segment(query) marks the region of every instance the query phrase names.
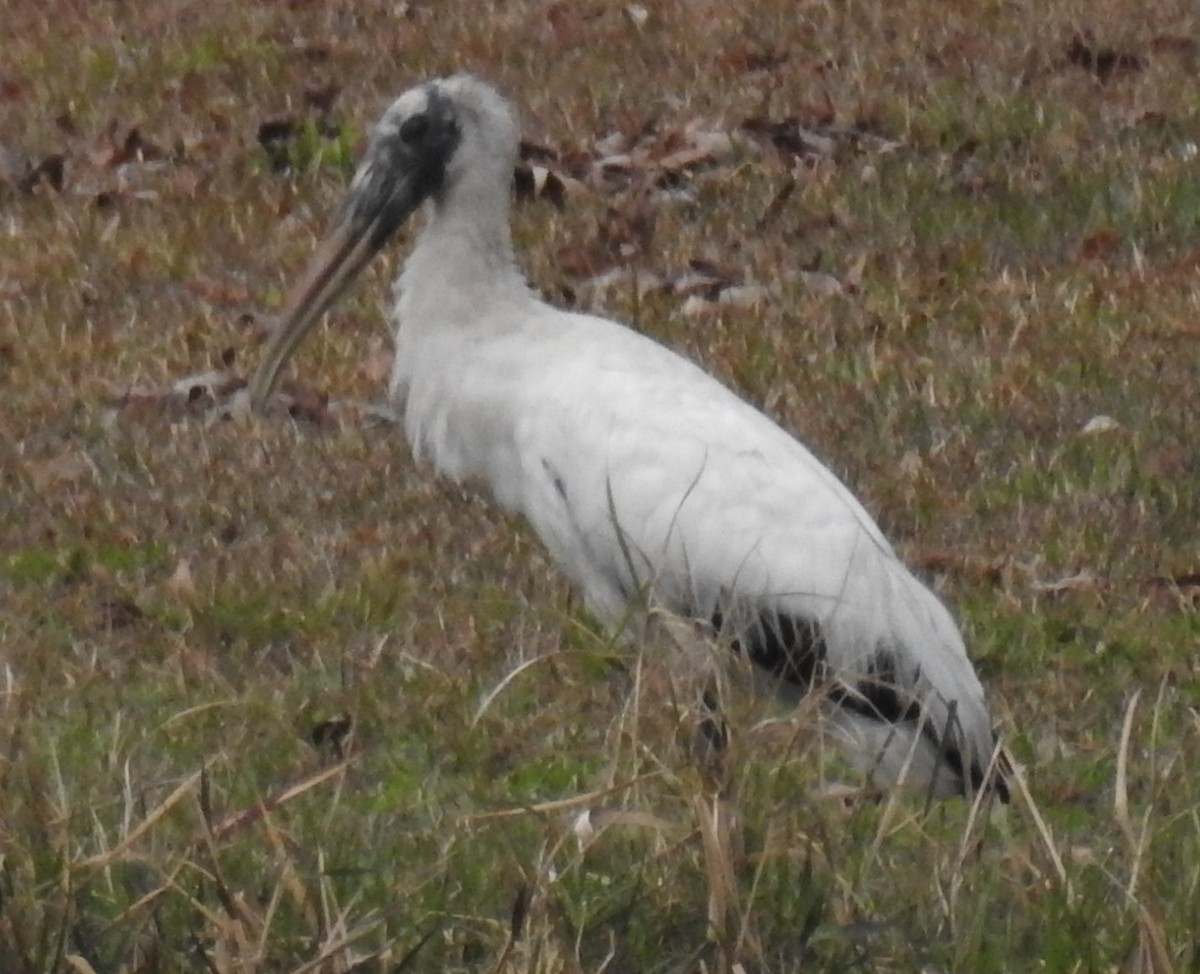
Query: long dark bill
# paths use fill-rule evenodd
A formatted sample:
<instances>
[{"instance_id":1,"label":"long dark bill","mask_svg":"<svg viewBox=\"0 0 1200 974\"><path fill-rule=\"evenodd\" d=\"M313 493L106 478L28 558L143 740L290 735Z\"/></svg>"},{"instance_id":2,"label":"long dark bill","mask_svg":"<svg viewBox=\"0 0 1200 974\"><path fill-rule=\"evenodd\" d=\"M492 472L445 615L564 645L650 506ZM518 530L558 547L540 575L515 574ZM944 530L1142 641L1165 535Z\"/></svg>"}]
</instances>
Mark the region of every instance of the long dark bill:
<instances>
[{"instance_id":1,"label":"long dark bill","mask_svg":"<svg viewBox=\"0 0 1200 974\"><path fill-rule=\"evenodd\" d=\"M346 289L362 269L387 241L395 230L420 203L424 195L420 181L380 174L369 169L358 178L339 210L333 227L319 246L300 281L290 294L281 319L265 350L264 356L249 385L251 408L261 411L272 391L283 368L312 326Z\"/></svg>"}]
</instances>

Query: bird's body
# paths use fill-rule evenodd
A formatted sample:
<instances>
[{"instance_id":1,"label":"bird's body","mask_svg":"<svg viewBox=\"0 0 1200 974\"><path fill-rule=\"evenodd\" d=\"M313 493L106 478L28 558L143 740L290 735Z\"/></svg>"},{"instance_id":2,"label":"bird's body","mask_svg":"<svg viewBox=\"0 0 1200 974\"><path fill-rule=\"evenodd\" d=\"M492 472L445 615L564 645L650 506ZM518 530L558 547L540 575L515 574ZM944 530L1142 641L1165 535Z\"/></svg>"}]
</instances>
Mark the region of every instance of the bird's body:
<instances>
[{"instance_id":1,"label":"bird's body","mask_svg":"<svg viewBox=\"0 0 1200 974\"><path fill-rule=\"evenodd\" d=\"M983 784L995 744L983 693L956 626L942 603L906 569L855 496L795 438L691 362L648 338L611 320L554 309L530 292L514 260L508 226L508 191L519 131L510 107L493 89L470 77L458 76L410 90L381 119L343 211L339 230L315 265L253 393L261 400L300 334L375 249L414 196L432 199L432 212L396 286L396 357L390 393L404 411L407 436L415 454L455 480L483 483L501 505L521 512L599 617L616 624L638 598L708 624L787 687L826 693L827 711L880 780L904 778L944 795L970 793ZM408 165L409 183L379 186L400 155Z\"/></svg>"}]
</instances>

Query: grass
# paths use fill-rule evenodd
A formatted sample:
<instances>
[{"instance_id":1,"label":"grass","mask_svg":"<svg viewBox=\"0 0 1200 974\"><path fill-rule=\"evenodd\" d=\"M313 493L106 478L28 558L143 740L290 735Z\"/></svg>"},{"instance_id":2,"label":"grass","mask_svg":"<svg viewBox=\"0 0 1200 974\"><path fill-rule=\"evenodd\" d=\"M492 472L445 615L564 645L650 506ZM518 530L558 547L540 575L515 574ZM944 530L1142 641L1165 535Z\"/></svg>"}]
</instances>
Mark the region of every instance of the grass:
<instances>
[{"instance_id":1,"label":"grass","mask_svg":"<svg viewBox=\"0 0 1200 974\"><path fill-rule=\"evenodd\" d=\"M147 7L7 2L0 11L11 26L0 76L0 143L33 159L65 155L65 188L0 186L0 537L0 969L7 971L638 971L747 970L1193 971L1200 967L1200 847L1197 374L1196 15L1185 2L886 4L660 2L643 6L360 2L351 9L178 1ZM955 610L1026 784L1003 815L899 797L847 807L831 795L849 773L806 732L809 718L738 705L731 765L720 782L690 754L689 693L651 638L620 639L594 625L521 524L412 463L400 438L351 410L314 423L206 424L205 399L165 393L182 376L252 368L266 320L311 250L379 106L418 78L465 67L494 79L521 102L528 137L571 159L611 132L670 134L694 122L724 132L757 115L879 136L806 161L743 139L729 163L682 177L693 201L654 208L652 234L631 263L666 276L706 259L769 289L770 300L693 317L672 294L589 296L571 258L612 240L637 197L591 192L517 207L516 241L539 288L629 321L705 364L804 438L862 497L909 560L931 576ZM380 307L394 265L383 260L302 355L295 374L341 401L378 397L388 348ZM261 124L291 119L281 158L256 140ZM815 292L796 272L817 269L848 285L835 295ZM1113 417L1116 428L1083 434L1095 416ZM136 127L143 158L120 154Z\"/></svg>"}]
</instances>

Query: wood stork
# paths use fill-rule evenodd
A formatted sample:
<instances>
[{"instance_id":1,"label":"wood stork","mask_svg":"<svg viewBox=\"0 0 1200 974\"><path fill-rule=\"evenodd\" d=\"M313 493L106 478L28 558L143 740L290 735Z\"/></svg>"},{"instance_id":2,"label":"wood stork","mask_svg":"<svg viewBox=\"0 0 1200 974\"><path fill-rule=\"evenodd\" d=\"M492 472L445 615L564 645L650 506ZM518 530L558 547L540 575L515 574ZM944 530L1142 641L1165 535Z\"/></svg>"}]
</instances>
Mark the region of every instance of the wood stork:
<instances>
[{"instance_id":1,"label":"wood stork","mask_svg":"<svg viewBox=\"0 0 1200 974\"><path fill-rule=\"evenodd\" d=\"M613 320L555 309L533 295L515 261L509 226L509 195L520 134L514 109L496 90L472 76L461 74L423 84L404 93L383 113L332 226L292 296L250 387L251 405L262 408L284 364L312 325L417 207L429 200L431 214L395 285L395 359L389 392L402 410L413 453L456 481L481 481L501 505L522 512L596 615L615 624L639 596L688 618L703 620L786 690L823 692L823 710L879 785L902 779L944 797L991 787L1006 800L1004 773L994 770L994 737L984 695L952 616L935 595L909 572L853 494L796 439L687 359Z\"/></svg>"}]
</instances>

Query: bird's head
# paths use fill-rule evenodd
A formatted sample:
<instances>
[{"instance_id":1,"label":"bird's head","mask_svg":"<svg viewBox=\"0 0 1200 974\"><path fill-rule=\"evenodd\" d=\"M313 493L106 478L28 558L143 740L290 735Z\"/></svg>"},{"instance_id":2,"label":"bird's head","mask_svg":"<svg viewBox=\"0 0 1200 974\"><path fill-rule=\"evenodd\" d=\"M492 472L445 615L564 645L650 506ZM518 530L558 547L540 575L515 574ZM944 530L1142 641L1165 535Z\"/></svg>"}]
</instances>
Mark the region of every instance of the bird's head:
<instances>
[{"instance_id":1,"label":"bird's head","mask_svg":"<svg viewBox=\"0 0 1200 974\"><path fill-rule=\"evenodd\" d=\"M518 152L519 127L512 107L493 87L469 75L462 74L426 83L406 91L390 105L374 128L367 149L330 228L290 297L263 359L250 384L250 402L255 409L262 408L285 364L311 327L406 220L425 200L443 201L453 192L470 194L472 187L481 187L480 199L494 198L497 181L505 193Z\"/></svg>"}]
</instances>

